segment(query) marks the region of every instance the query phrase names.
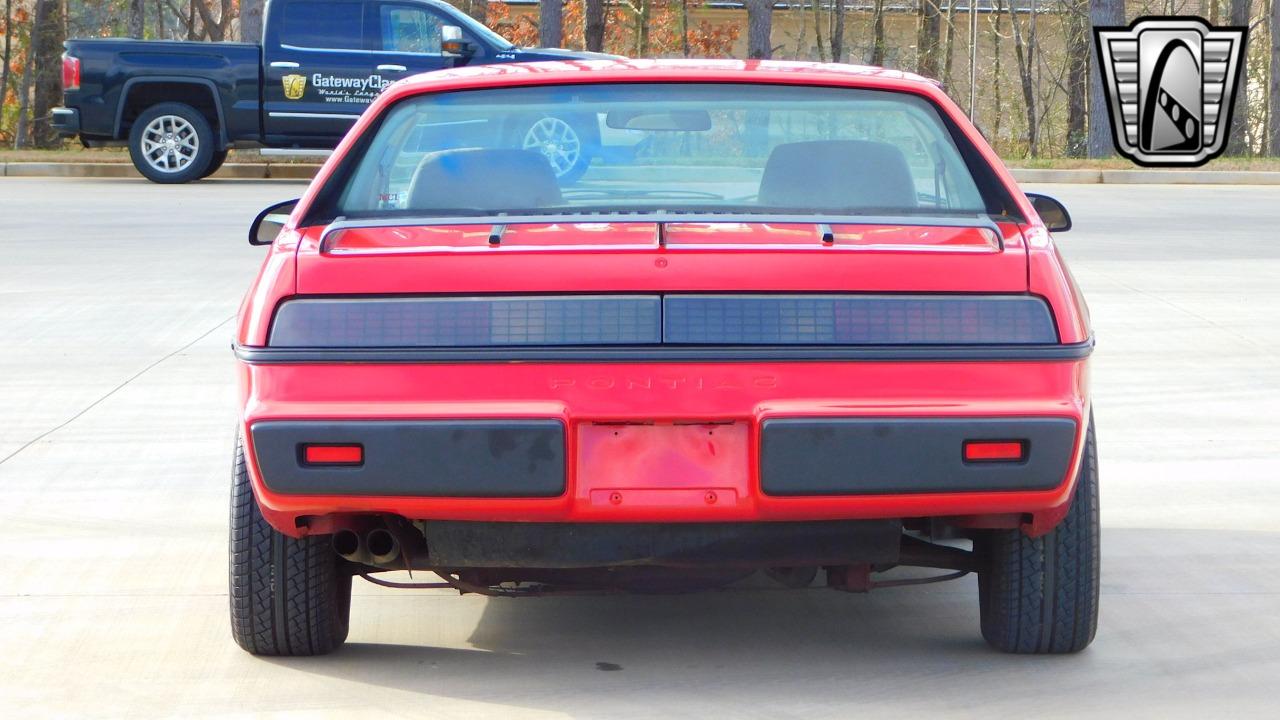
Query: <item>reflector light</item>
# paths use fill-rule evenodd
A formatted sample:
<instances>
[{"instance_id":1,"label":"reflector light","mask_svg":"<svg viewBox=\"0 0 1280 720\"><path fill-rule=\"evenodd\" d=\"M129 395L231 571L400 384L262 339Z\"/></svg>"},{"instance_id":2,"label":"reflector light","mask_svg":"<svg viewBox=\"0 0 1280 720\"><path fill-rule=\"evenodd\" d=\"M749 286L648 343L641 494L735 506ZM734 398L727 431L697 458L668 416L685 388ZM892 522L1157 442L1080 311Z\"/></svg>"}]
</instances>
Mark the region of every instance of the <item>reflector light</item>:
<instances>
[{"instance_id":1,"label":"reflector light","mask_svg":"<svg viewBox=\"0 0 1280 720\"><path fill-rule=\"evenodd\" d=\"M966 441L964 445L964 461L969 462L1016 462L1024 459L1025 451L1025 443L1021 441Z\"/></svg>"},{"instance_id":2,"label":"reflector light","mask_svg":"<svg viewBox=\"0 0 1280 720\"><path fill-rule=\"evenodd\" d=\"M363 462L363 448L359 445L305 445L303 449L303 461L309 465L357 465Z\"/></svg>"},{"instance_id":3,"label":"reflector light","mask_svg":"<svg viewBox=\"0 0 1280 720\"><path fill-rule=\"evenodd\" d=\"M75 90L79 90L81 79L81 63L78 58L64 54L62 57L62 83L64 91Z\"/></svg>"}]
</instances>

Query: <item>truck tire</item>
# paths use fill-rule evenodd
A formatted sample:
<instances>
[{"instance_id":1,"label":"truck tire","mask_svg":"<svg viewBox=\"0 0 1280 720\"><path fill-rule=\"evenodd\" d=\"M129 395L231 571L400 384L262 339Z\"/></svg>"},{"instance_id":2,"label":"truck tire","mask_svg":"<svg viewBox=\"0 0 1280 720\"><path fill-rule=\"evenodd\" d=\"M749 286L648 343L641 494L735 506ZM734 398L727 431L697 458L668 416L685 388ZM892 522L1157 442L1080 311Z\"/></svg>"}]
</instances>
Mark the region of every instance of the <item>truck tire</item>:
<instances>
[{"instance_id":1,"label":"truck tire","mask_svg":"<svg viewBox=\"0 0 1280 720\"><path fill-rule=\"evenodd\" d=\"M201 179L209 177L216 173L222 166L227 158L229 150L226 149L214 152L210 165L205 171Z\"/></svg>"},{"instance_id":2,"label":"truck tire","mask_svg":"<svg viewBox=\"0 0 1280 720\"><path fill-rule=\"evenodd\" d=\"M568 186L577 182L586 172L591 164L592 152L590 136L580 125L571 118L549 115L529 117L527 122L519 123L513 140L516 147L537 152L547 158L559 185Z\"/></svg>"},{"instance_id":3,"label":"truck tire","mask_svg":"<svg viewBox=\"0 0 1280 720\"><path fill-rule=\"evenodd\" d=\"M1100 565L1099 493L1094 427L1090 416L1085 447L1071 506L1065 519L1051 532L1039 538L1029 538L1019 530L989 531L979 541L979 548L986 554L987 570L979 574L981 632L989 645L1004 652L1027 654L1062 654L1078 652L1091 644L1096 632L1099 605Z\"/></svg>"},{"instance_id":4,"label":"truck tire","mask_svg":"<svg viewBox=\"0 0 1280 720\"><path fill-rule=\"evenodd\" d=\"M344 563L332 548L329 536L311 536L295 539L276 531L263 518L249 482L242 442L237 442L233 466L230 525L229 570L230 621L233 637L240 647L255 655L286 656L309 656L329 653L345 641L348 631L352 578Z\"/></svg>"},{"instance_id":5,"label":"truck tire","mask_svg":"<svg viewBox=\"0 0 1280 720\"><path fill-rule=\"evenodd\" d=\"M186 183L204 177L214 158L216 140L210 125L202 113L190 106L182 103L168 102L153 105L142 112L134 121L129 134L129 151L134 165L145 178L157 183Z\"/></svg>"}]
</instances>

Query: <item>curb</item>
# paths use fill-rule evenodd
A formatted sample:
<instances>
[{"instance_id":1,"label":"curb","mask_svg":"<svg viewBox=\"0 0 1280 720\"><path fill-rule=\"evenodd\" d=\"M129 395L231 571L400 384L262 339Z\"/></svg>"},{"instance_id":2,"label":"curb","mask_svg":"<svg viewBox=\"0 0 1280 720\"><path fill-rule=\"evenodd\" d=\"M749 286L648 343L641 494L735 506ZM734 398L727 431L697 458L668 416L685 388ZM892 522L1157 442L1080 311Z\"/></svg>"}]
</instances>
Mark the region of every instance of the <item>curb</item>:
<instances>
[{"instance_id":1,"label":"curb","mask_svg":"<svg viewBox=\"0 0 1280 720\"><path fill-rule=\"evenodd\" d=\"M1013 167L1010 171L1018 183L1039 184L1178 184L1232 185L1280 185L1280 171L1145 170L1038 169ZM13 177L115 178L142 178L129 163L0 162L0 176ZM211 177L225 179L277 179L310 180L320 168L320 164L266 163L236 163L225 165Z\"/></svg>"}]
</instances>

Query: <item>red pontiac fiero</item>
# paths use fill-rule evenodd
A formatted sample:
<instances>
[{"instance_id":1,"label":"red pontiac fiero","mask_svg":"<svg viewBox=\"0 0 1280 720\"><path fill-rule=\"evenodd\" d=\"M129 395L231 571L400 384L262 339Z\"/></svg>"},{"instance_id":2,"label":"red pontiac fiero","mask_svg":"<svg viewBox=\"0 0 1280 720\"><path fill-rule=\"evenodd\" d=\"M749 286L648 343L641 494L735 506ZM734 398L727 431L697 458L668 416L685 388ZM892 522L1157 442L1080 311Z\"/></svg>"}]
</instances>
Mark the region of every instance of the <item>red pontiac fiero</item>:
<instances>
[{"instance_id":1,"label":"red pontiac fiero","mask_svg":"<svg viewBox=\"0 0 1280 720\"><path fill-rule=\"evenodd\" d=\"M960 109L935 84L913 75L873 68L774 62L600 60L478 67L431 73L394 84L366 112L299 201L266 209L251 229L250 242L272 246L241 310L237 340L241 409L232 494L230 593L233 637L246 651L269 656L331 652L347 638L352 576L379 583L507 596L602 592L674 592L723 587L759 572L784 585L855 591L977 574L982 635L996 649L1021 653L1070 653L1086 648L1095 634L1099 583L1098 486L1087 367L1093 343L1086 307L1049 234L1071 227L1065 208L1049 197L1025 195ZM555 163L587 151L594 160L582 177L556 179ZM433 571L441 581L391 583L382 572ZM542 118L540 137L515 132Z\"/></svg>"}]
</instances>

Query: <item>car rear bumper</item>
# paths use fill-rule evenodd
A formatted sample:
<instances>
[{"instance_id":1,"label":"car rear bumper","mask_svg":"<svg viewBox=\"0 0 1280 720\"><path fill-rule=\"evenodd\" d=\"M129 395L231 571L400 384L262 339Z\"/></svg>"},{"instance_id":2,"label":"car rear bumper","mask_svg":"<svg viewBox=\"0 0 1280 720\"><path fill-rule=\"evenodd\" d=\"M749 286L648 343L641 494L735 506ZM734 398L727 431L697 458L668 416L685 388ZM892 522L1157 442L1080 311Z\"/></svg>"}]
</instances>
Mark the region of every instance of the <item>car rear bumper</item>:
<instances>
[{"instance_id":1,"label":"car rear bumper","mask_svg":"<svg viewBox=\"0 0 1280 720\"><path fill-rule=\"evenodd\" d=\"M1069 501L1087 415L1087 360L1042 362L888 362L585 364L551 363L443 365L357 364L242 365L245 441L254 488L267 519L280 530L297 534L302 517L349 513L387 513L415 520L570 523L698 523L834 520L1052 513ZM1018 462L966 464L962 449L967 440L1024 441L1027 451ZM360 465L308 466L300 452L306 444L358 444L365 451Z\"/></svg>"},{"instance_id":2,"label":"car rear bumper","mask_svg":"<svg viewBox=\"0 0 1280 720\"><path fill-rule=\"evenodd\" d=\"M60 107L51 111L50 126L62 137L73 137L79 134L81 125L79 109Z\"/></svg>"}]
</instances>

